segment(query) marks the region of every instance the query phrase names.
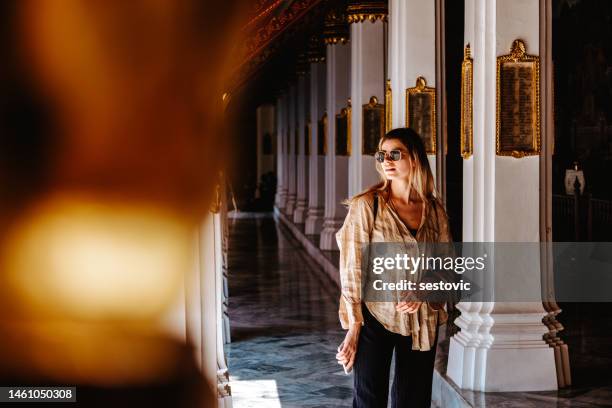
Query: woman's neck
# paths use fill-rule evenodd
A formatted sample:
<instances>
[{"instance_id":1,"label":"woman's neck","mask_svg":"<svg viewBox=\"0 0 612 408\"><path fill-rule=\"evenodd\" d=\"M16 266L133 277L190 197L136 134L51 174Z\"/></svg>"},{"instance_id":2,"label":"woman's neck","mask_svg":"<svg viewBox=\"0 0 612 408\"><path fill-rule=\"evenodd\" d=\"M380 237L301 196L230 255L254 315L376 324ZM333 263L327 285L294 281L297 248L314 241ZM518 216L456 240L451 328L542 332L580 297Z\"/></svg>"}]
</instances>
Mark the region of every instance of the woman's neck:
<instances>
[{"instance_id":1,"label":"woman's neck","mask_svg":"<svg viewBox=\"0 0 612 408\"><path fill-rule=\"evenodd\" d=\"M422 200L420 198L414 189L415 188L411 188L409 182L406 180L400 180L396 179L391 181L390 186L390 195L392 199L405 203L414 202L418 202Z\"/></svg>"}]
</instances>

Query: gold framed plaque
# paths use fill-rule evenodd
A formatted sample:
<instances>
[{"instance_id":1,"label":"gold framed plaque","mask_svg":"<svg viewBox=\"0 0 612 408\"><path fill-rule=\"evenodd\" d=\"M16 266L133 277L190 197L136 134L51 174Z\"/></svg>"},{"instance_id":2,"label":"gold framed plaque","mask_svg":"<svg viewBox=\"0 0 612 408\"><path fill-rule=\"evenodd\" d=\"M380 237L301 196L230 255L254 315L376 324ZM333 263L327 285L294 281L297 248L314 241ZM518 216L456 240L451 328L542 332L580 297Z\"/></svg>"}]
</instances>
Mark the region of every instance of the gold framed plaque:
<instances>
[{"instance_id":1,"label":"gold framed plaque","mask_svg":"<svg viewBox=\"0 0 612 408\"><path fill-rule=\"evenodd\" d=\"M467 44L464 51L464 58L462 64L461 109L460 137L461 151L461 155L464 159L470 157L473 153L473 60L471 56L470 44Z\"/></svg>"},{"instance_id":2,"label":"gold framed plaque","mask_svg":"<svg viewBox=\"0 0 612 408\"><path fill-rule=\"evenodd\" d=\"M317 138L317 155L325 155L327 151L326 147L327 143L326 144L327 138L327 113L324 113L321 119L318 121L317 126L318 133Z\"/></svg>"},{"instance_id":3,"label":"gold framed plaque","mask_svg":"<svg viewBox=\"0 0 612 408\"><path fill-rule=\"evenodd\" d=\"M387 79L386 83L385 92L385 133L390 131L392 127L392 95L391 80Z\"/></svg>"},{"instance_id":4,"label":"gold framed plaque","mask_svg":"<svg viewBox=\"0 0 612 408\"><path fill-rule=\"evenodd\" d=\"M436 154L436 97L435 88L427 86L426 79L421 76L416 79L416 86L406 90L406 126L411 128L419 134L423 141L428 154Z\"/></svg>"},{"instance_id":5,"label":"gold framed plaque","mask_svg":"<svg viewBox=\"0 0 612 408\"><path fill-rule=\"evenodd\" d=\"M305 155L309 156L310 155L311 137L311 126L309 121L307 121L305 125L305 144L304 149Z\"/></svg>"},{"instance_id":6,"label":"gold framed plaque","mask_svg":"<svg viewBox=\"0 0 612 408\"><path fill-rule=\"evenodd\" d=\"M367 155L373 155L378 149L379 140L385 135L385 105L379 104L376 96L372 96L370 99L368 104L364 104L362 108L362 140L362 154Z\"/></svg>"},{"instance_id":7,"label":"gold framed plaque","mask_svg":"<svg viewBox=\"0 0 612 408\"><path fill-rule=\"evenodd\" d=\"M519 39L513 42L510 54L497 57L496 134L496 155L511 156L516 158L540 154L540 109L539 56L527 55L525 43Z\"/></svg>"},{"instance_id":8,"label":"gold framed plaque","mask_svg":"<svg viewBox=\"0 0 612 408\"><path fill-rule=\"evenodd\" d=\"M348 155L349 139L348 141L349 121L349 112L348 108L342 108L341 112L335 116L336 123L335 154L339 156L344 156Z\"/></svg>"},{"instance_id":9,"label":"gold framed plaque","mask_svg":"<svg viewBox=\"0 0 612 408\"><path fill-rule=\"evenodd\" d=\"M348 98L347 103L347 154L351 156L352 142L352 109L351 98Z\"/></svg>"}]
</instances>

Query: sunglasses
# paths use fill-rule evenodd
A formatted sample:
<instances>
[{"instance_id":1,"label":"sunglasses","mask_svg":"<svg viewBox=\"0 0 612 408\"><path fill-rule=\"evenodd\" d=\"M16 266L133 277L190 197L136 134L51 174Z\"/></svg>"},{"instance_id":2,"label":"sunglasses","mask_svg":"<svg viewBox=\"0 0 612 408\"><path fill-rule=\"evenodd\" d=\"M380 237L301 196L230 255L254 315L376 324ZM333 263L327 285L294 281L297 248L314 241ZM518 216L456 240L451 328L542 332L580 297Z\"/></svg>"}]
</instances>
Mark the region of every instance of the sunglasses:
<instances>
[{"instance_id":1,"label":"sunglasses","mask_svg":"<svg viewBox=\"0 0 612 408\"><path fill-rule=\"evenodd\" d=\"M402 156L402 152L399 150L392 150L388 152L388 153L382 150L378 150L374 155L375 160L376 160L382 164L385 160L387 156L388 156L391 161L397 161L401 160Z\"/></svg>"}]
</instances>

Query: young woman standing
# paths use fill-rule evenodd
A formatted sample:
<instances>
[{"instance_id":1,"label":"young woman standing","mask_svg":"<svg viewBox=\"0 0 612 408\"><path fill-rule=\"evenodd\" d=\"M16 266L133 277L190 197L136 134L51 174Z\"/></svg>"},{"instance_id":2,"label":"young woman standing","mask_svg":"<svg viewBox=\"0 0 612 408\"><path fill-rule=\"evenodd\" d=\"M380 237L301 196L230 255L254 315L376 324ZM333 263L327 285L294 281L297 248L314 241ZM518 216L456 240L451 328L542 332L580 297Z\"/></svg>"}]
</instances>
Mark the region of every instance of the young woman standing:
<instances>
[{"instance_id":1,"label":"young woman standing","mask_svg":"<svg viewBox=\"0 0 612 408\"><path fill-rule=\"evenodd\" d=\"M375 156L382 181L349 200L349 211L342 227L336 236L340 250L341 295L339 313L342 327L348 331L338 350L337 359L346 369L354 371L353 407L360 408L387 407L390 367L393 353L395 349L395 364L393 384L391 393L392 407L430 407L432 382L438 326L446 322L447 314L442 304L417 300L393 302L364 302L361 298L361 280L362 276L361 259L361 246L370 242L451 242L447 215L436 193L433 177L422 140L416 132L408 128L399 128L388 132L381 140Z\"/></svg>"}]
</instances>

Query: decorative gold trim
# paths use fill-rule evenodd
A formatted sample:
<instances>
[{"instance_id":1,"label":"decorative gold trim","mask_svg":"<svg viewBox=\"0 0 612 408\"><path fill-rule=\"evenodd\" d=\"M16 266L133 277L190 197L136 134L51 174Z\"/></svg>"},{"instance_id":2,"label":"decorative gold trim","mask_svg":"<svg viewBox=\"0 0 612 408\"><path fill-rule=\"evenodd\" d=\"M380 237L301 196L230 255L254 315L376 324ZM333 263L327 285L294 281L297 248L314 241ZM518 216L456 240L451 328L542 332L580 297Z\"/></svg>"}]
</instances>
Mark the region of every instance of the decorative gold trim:
<instances>
[{"instance_id":1,"label":"decorative gold trim","mask_svg":"<svg viewBox=\"0 0 612 408\"><path fill-rule=\"evenodd\" d=\"M335 115L336 122L335 137L335 154L338 156L350 155L351 142L350 133L351 102L350 97L347 102L347 107L342 108L339 113ZM338 119L342 119L346 120L346 153L338 151L339 147L338 139L339 135L338 128Z\"/></svg>"},{"instance_id":2,"label":"decorative gold trim","mask_svg":"<svg viewBox=\"0 0 612 408\"><path fill-rule=\"evenodd\" d=\"M309 42L307 54L308 58L308 62L313 63L317 63L324 62L326 58L326 51L325 44L323 40L320 36L312 36L309 40Z\"/></svg>"},{"instance_id":3,"label":"decorative gold trim","mask_svg":"<svg viewBox=\"0 0 612 408\"><path fill-rule=\"evenodd\" d=\"M416 80L415 87L413 87L406 89L406 113L405 122L407 127L412 126L409 122L410 112L410 104L409 102L411 94L430 94L431 96L430 118L431 136L431 149L426 152L429 154L436 154L437 147L436 126L436 95L435 88L427 86L426 78L419 76ZM428 135L420 135L422 138Z\"/></svg>"},{"instance_id":4,"label":"decorative gold trim","mask_svg":"<svg viewBox=\"0 0 612 408\"><path fill-rule=\"evenodd\" d=\"M325 44L344 44L348 43L350 36L346 14L339 10L332 9L325 17L324 30L323 36Z\"/></svg>"},{"instance_id":5,"label":"decorative gold trim","mask_svg":"<svg viewBox=\"0 0 612 408\"><path fill-rule=\"evenodd\" d=\"M362 138L361 153L364 155L373 155L377 149L380 138L384 135L385 131L385 105L379 103L376 96L371 96L368 103L362 106ZM369 132L367 131L366 126L368 125L367 120L370 116L366 114L366 110L378 111L378 116L380 120L379 125L378 134L379 134L376 146L373 151L369 151L366 147L366 138Z\"/></svg>"},{"instance_id":6,"label":"decorative gold trim","mask_svg":"<svg viewBox=\"0 0 612 408\"><path fill-rule=\"evenodd\" d=\"M328 137L328 117L327 112L325 112L321 120L323 121L323 151L324 155L327 155Z\"/></svg>"},{"instance_id":7,"label":"decorative gold trim","mask_svg":"<svg viewBox=\"0 0 612 408\"><path fill-rule=\"evenodd\" d=\"M387 15L385 14L379 13L363 14L359 13L361 14L353 14L348 16L348 20L349 24L356 23L360 23L365 21L368 20L373 23L378 20L380 19L381 21L386 22L387 20Z\"/></svg>"},{"instance_id":8,"label":"decorative gold trim","mask_svg":"<svg viewBox=\"0 0 612 408\"><path fill-rule=\"evenodd\" d=\"M391 80L387 78L386 82L385 93L385 133L390 131L392 127L392 95Z\"/></svg>"},{"instance_id":9,"label":"decorative gold trim","mask_svg":"<svg viewBox=\"0 0 612 408\"><path fill-rule=\"evenodd\" d=\"M215 191L213 196L213 200L209 208L209 212L215 214L219 213L221 208L221 178L219 175L219 179L218 182L215 186Z\"/></svg>"},{"instance_id":10,"label":"decorative gold trim","mask_svg":"<svg viewBox=\"0 0 612 408\"><path fill-rule=\"evenodd\" d=\"M349 156L351 155L352 143L352 109L351 98L348 98L346 112L347 110L347 155Z\"/></svg>"},{"instance_id":11,"label":"decorative gold trim","mask_svg":"<svg viewBox=\"0 0 612 408\"><path fill-rule=\"evenodd\" d=\"M471 50L469 42L465 47L461 71L462 84L461 85L461 106L460 133L461 155L465 160L473 154L473 60L471 57ZM469 123L465 124L466 114L467 114ZM467 126L468 134L465 134L466 128Z\"/></svg>"},{"instance_id":12,"label":"decorative gold trim","mask_svg":"<svg viewBox=\"0 0 612 408\"><path fill-rule=\"evenodd\" d=\"M386 1L360 1L359 4L351 4L347 7L348 19L348 24L365 22L367 20L373 23L378 20L387 21L388 8L387 7Z\"/></svg>"},{"instance_id":13,"label":"decorative gold trim","mask_svg":"<svg viewBox=\"0 0 612 408\"><path fill-rule=\"evenodd\" d=\"M309 69L307 56L305 52L300 52L298 55L296 63L296 73L298 77L306 75Z\"/></svg>"},{"instance_id":14,"label":"decorative gold trim","mask_svg":"<svg viewBox=\"0 0 612 408\"><path fill-rule=\"evenodd\" d=\"M222 95L222 102L223 110L226 110L227 106L228 106L230 101L231 101L231 93L227 92L224 92Z\"/></svg>"},{"instance_id":15,"label":"decorative gold trim","mask_svg":"<svg viewBox=\"0 0 612 408\"><path fill-rule=\"evenodd\" d=\"M496 90L496 154L502 156L511 156L515 158L520 158L533 155L539 155L541 146L540 129L540 92L539 69L539 56L527 54L525 42L519 39L514 40L509 54L497 57ZM503 65L507 63L519 63L526 62L532 64L532 74L534 90L533 95L533 109L531 113L534 117L534 123L532 147L530 150L502 150L500 145L501 119L501 70Z\"/></svg>"}]
</instances>

